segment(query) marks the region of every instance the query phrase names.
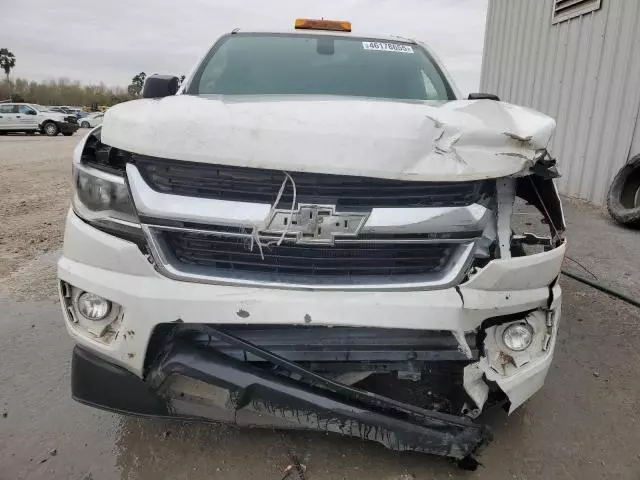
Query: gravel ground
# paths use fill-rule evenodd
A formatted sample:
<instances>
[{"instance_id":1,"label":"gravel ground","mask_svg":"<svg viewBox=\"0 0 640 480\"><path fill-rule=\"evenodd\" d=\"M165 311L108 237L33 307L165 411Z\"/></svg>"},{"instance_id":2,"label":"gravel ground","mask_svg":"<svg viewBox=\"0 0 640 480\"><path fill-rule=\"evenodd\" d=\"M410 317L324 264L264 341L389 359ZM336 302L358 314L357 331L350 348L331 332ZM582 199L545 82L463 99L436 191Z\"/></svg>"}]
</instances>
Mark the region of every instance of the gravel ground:
<instances>
[{"instance_id":1,"label":"gravel ground","mask_svg":"<svg viewBox=\"0 0 640 480\"><path fill-rule=\"evenodd\" d=\"M63 237L64 217L68 209L71 189L71 152L82 136L79 132L70 137L48 137L36 135L13 135L0 137L0 235L0 290L7 290L15 297L23 300L55 297L54 265ZM41 258L46 253L51 254Z\"/></svg>"},{"instance_id":2,"label":"gravel ground","mask_svg":"<svg viewBox=\"0 0 640 480\"><path fill-rule=\"evenodd\" d=\"M564 298L563 317L554 365L541 392L509 418L498 410L486 418L496 437L480 458L484 465L476 473L462 472L445 459L391 452L375 444L315 433L240 429L227 426L171 421L127 418L77 404L69 398L69 363L72 343L63 326L55 291L55 262L60 250L64 218L69 202L70 155L81 134L69 137L0 136L0 415L0 480L207 479L235 480L280 479L294 455L307 465L306 480L397 480L458 478L503 480L508 479L640 479L640 369L640 311L574 281L563 278ZM640 287L640 234L615 226L597 208L569 200L565 204L571 239L570 254L602 280L636 296ZM571 261L566 267L582 273Z\"/></svg>"}]
</instances>

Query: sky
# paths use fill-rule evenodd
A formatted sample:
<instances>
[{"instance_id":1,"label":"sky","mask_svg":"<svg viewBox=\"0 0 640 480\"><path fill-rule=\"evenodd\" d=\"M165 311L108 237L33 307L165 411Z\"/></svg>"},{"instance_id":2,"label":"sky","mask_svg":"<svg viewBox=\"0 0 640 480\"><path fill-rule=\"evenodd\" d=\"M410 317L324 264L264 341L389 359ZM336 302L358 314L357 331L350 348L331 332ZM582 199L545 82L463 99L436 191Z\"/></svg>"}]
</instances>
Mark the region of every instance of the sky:
<instances>
[{"instance_id":1,"label":"sky","mask_svg":"<svg viewBox=\"0 0 640 480\"><path fill-rule=\"evenodd\" d=\"M354 33L399 35L425 41L443 62L463 94L478 90L482 55L487 0L162 0L112 0L94 1L72 0L0 0L2 23L0 31L0 48L8 48L16 57L16 66L11 75L36 80L56 79L63 77L87 83L127 86L134 75L142 71L148 73L187 74L218 37L237 27L244 29L290 29L295 18L326 18L352 21Z\"/></svg>"}]
</instances>

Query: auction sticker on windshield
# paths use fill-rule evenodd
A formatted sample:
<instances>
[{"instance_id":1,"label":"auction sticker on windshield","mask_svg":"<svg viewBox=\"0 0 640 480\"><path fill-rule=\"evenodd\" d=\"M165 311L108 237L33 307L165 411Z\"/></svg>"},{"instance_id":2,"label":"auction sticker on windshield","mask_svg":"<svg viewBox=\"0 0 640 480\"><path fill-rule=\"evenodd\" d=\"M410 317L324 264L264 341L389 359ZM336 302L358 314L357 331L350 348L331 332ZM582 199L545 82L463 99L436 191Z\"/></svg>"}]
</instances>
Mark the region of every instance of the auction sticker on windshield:
<instances>
[{"instance_id":1,"label":"auction sticker on windshield","mask_svg":"<svg viewBox=\"0 0 640 480\"><path fill-rule=\"evenodd\" d=\"M414 53L413 49L411 46L403 44L386 43L369 41L364 41L362 43L364 50L372 50L393 52L402 53Z\"/></svg>"},{"instance_id":2,"label":"auction sticker on windshield","mask_svg":"<svg viewBox=\"0 0 640 480\"><path fill-rule=\"evenodd\" d=\"M413 49L409 45L405 45L398 43L367 42L362 42L362 47L366 50L377 50L383 52L413 53Z\"/></svg>"}]
</instances>

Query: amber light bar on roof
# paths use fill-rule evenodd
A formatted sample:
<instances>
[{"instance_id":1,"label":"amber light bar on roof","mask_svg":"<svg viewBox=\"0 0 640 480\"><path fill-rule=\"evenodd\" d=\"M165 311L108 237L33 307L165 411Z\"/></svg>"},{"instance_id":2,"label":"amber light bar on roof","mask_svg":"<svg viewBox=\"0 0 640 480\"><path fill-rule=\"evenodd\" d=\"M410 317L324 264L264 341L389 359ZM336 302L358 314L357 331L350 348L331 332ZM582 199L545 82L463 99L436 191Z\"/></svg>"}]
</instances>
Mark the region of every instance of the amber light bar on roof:
<instances>
[{"instance_id":1,"label":"amber light bar on roof","mask_svg":"<svg viewBox=\"0 0 640 480\"><path fill-rule=\"evenodd\" d=\"M343 21L308 19L296 19L295 24L296 29L322 30L337 31L351 32L351 22Z\"/></svg>"}]
</instances>

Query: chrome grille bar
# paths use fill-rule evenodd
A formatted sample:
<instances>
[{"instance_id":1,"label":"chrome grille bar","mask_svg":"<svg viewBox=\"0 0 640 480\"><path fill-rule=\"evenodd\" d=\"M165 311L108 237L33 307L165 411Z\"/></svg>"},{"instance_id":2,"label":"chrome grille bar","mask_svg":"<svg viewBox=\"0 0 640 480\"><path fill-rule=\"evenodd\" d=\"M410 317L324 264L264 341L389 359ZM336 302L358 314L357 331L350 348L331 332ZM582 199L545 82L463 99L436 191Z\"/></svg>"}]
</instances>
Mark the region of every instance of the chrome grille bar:
<instances>
[{"instance_id":1,"label":"chrome grille bar","mask_svg":"<svg viewBox=\"0 0 640 480\"><path fill-rule=\"evenodd\" d=\"M352 219L357 222L358 212L343 213L330 206L298 206L298 221L302 212L328 209L327 218L336 229L331 238L317 239L312 229L301 238L300 223L296 225L297 232L286 229L287 214L276 218L271 204L186 196L160 192L151 188L134 163L126 166L128 184L157 269L161 274L173 279L192 282L289 289L334 290L395 290L448 288L462 281L473 261L475 246L483 231L495 221L494 213L485 206L475 203L469 205L397 208L378 207L365 211L361 224L340 233L339 220L347 227ZM256 231L263 243L281 241L282 245L262 252L254 245Z\"/></svg>"}]
</instances>

